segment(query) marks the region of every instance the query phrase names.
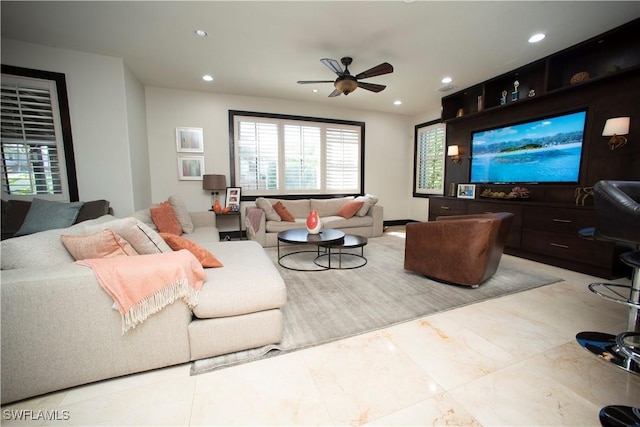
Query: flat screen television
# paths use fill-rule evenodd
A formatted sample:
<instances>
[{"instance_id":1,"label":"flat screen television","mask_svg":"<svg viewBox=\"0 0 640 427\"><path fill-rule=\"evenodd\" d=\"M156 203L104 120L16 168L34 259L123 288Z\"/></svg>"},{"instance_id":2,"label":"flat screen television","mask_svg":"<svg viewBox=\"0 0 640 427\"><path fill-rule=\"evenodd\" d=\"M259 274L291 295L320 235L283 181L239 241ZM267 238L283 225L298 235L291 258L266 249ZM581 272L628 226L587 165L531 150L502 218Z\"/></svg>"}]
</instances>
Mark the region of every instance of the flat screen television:
<instances>
[{"instance_id":1,"label":"flat screen television","mask_svg":"<svg viewBox=\"0 0 640 427\"><path fill-rule=\"evenodd\" d=\"M530 121L471 132L471 160L470 183L514 184L519 183L578 183L579 177L587 111L583 110L549 116Z\"/></svg>"}]
</instances>

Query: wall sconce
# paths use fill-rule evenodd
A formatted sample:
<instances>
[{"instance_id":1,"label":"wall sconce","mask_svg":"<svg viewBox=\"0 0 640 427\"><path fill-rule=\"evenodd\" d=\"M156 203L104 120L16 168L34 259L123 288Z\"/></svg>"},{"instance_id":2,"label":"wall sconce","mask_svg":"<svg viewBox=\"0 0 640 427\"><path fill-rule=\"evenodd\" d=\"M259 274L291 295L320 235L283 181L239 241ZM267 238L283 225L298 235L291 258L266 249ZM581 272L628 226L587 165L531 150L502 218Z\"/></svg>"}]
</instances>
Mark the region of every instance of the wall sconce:
<instances>
[{"instance_id":1,"label":"wall sconce","mask_svg":"<svg viewBox=\"0 0 640 427\"><path fill-rule=\"evenodd\" d=\"M447 154L450 158L452 162L457 163L460 161L460 150L458 145L450 145L452 146L448 146Z\"/></svg>"},{"instance_id":2,"label":"wall sconce","mask_svg":"<svg viewBox=\"0 0 640 427\"><path fill-rule=\"evenodd\" d=\"M622 135L626 135L629 133L630 117L619 117L607 119L601 136L612 136L608 143L612 151L623 146L627 143L627 138Z\"/></svg>"},{"instance_id":3,"label":"wall sconce","mask_svg":"<svg viewBox=\"0 0 640 427\"><path fill-rule=\"evenodd\" d=\"M218 214L221 210L221 206L217 196L219 195L217 190L226 189L226 175L219 175L211 174L209 175L203 175L203 184L202 186L203 190L215 190L210 193L214 195L214 199L213 210Z\"/></svg>"}]
</instances>

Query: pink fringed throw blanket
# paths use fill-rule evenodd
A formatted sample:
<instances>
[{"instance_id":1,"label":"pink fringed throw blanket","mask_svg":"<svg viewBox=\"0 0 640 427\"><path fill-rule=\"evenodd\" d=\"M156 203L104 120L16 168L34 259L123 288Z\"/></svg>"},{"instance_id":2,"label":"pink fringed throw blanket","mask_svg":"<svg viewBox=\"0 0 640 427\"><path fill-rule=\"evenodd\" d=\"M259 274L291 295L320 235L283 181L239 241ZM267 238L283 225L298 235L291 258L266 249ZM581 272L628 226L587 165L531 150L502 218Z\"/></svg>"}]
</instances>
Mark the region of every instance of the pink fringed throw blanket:
<instances>
[{"instance_id":1,"label":"pink fringed throw blanket","mask_svg":"<svg viewBox=\"0 0 640 427\"><path fill-rule=\"evenodd\" d=\"M203 284L205 273L200 263L191 252L183 249L175 252L146 255L80 260L75 263L92 268L100 285L113 299L119 312L122 316L122 323L123 333L141 323L153 314L179 299L183 300L191 308L197 304L198 294Z\"/></svg>"}]
</instances>

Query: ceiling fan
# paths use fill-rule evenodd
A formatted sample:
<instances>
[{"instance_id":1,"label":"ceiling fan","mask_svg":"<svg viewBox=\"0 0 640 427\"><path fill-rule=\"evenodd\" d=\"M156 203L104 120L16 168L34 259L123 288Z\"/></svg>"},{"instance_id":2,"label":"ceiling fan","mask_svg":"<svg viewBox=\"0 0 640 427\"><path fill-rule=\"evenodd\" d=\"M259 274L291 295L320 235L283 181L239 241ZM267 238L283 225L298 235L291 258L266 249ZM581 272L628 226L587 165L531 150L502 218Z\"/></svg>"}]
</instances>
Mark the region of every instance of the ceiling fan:
<instances>
[{"instance_id":1,"label":"ceiling fan","mask_svg":"<svg viewBox=\"0 0 640 427\"><path fill-rule=\"evenodd\" d=\"M339 76L335 81L331 80L297 81L298 84L334 83L335 89L328 97L338 96L341 94L347 95L355 90L359 87L376 93L386 89L385 85L362 82L358 80L391 73L393 72L393 66L386 62L353 76L349 72L348 67L352 62L352 57L344 57L340 59L344 67L344 72L337 60L325 58L321 59L322 63Z\"/></svg>"}]
</instances>

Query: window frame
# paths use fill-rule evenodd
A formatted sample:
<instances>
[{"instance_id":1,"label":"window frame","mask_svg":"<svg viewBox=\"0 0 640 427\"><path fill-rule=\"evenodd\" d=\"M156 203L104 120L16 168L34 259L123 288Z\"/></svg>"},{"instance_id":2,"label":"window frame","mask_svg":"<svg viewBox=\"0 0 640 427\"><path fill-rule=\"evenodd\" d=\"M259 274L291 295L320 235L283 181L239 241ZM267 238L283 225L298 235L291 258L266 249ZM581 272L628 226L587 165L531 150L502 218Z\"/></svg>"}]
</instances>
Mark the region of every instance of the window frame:
<instances>
[{"instance_id":1,"label":"window frame","mask_svg":"<svg viewBox=\"0 0 640 427\"><path fill-rule=\"evenodd\" d=\"M249 117L279 123L279 136L283 133L284 125L289 124L304 126L314 123L320 125L340 125L357 127L359 132L359 139L358 167L359 171L355 191L346 191L328 192L323 190L324 184L318 192L303 190L298 191L294 190L287 191L283 189L263 191L257 190L243 190L242 201L250 201L260 197L276 197L286 199L293 199L313 197L318 198L329 198L339 196L359 195L364 194L364 179L365 169L364 165L365 151L365 122L290 115L234 110L229 110L229 134L230 180L232 186L237 186L237 157L235 136L236 132L236 117ZM279 176L284 177L285 166L283 153L279 153L278 168L283 172L279 172ZM322 170L322 181L325 182L325 170ZM325 139L321 143L325 148Z\"/></svg>"},{"instance_id":2,"label":"window frame","mask_svg":"<svg viewBox=\"0 0 640 427\"><path fill-rule=\"evenodd\" d=\"M2 195L3 199L15 199L30 200L35 197L68 201L79 201L79 195L72 135L68 96L67 91L66 78L63 73L59 73L13 66L2 64L0 68L1 75L9 75L18 79L22 78L29 79L47 80L54 83L56 90L62 143L64 167L66 171L66 187L61 195L41 194L25 195L9 194L4 192L4 185L2 189Z\"/></svg>"},{"instance_id":3,"label":"window frame","mask_svg":"<svg viewBox=\"0 0 640 427\"><path fill-rule=\"evenodd\" d=\"M444 189L446 170L446 125L441 119L438 119L416 125L414 126L414 150L413 173L413 197L423 197L427 198L431 196L440 196L444 195L445 189ZM420 189L418 186L420 168L419 164L421 160L419 150L419 136L422 131L427 129L427 128L443 130L442 143L442 150L440 154L440 158L442 162L442 170L441 189Z\"/></svg>"}]
</instances>

